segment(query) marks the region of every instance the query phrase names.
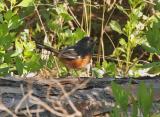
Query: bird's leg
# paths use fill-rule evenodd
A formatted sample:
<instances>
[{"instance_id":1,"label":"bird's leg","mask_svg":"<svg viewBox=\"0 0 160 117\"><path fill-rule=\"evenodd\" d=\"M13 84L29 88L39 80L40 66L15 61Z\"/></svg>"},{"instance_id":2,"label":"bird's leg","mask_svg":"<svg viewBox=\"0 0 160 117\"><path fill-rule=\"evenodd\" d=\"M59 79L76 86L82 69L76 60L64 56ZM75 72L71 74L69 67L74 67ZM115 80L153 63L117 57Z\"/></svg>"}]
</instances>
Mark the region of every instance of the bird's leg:
<instances>
[{"instance_id":1,"label":"bird's leg","mask_svg":"<svg viewBox=\"0 0 160 117\"><path fill-rule=\"evenodd\" d=\"M86 67L86 76L89 77L90 77L91 64L88 64Z\"/></svg>"}]
</instances>

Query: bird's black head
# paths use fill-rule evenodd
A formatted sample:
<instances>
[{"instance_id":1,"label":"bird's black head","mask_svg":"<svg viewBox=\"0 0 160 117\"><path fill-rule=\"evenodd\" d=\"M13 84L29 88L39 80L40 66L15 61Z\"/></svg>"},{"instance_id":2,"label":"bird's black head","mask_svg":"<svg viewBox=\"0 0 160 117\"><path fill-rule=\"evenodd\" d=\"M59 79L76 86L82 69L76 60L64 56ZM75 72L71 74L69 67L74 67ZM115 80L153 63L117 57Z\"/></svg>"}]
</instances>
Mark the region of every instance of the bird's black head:
<instances>
[{"instance_id":1,"label":"bird's black head","mask_svg":"<svg viewBox=\"0 0 160 117\"><path fill-rule=\"evenodd\" d=\"M94 40L90 37L87 36L81 39L81 40L76 43L76 47L80 49L78 50L80 50L86 53L92 53L93 49L95 45L95 40Z\"/></svg>"},{"instance_id":2,"label":"bird's black head","mask_svg":"<svg viewBox=\"0 0 160 117\"><path fill-rule=\"evenodd\" d=\"M95 40L94 40L90 37L87 36L83 38L75 44L78 46L80 46L88 48L93 47L95 44Z\"/></svg>"}]
</instances>

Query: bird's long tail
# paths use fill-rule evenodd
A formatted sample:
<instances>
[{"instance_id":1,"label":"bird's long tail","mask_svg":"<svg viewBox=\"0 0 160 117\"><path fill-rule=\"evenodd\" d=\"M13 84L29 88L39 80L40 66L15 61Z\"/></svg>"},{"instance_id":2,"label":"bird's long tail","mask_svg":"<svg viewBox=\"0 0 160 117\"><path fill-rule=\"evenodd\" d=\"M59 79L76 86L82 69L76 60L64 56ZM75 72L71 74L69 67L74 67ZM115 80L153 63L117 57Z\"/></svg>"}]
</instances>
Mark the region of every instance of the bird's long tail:
<instances>
[{"instance_id":1,"label":"bird's long tail","mask_svg":"<svg viewBox=\"0 0 160 117\"><path fill-rule=\"evenodd\" d=\"M60 54L59 53L59 51L53 48L43 44L36 43L37 48L44 49L45 49L52 52L56 55Z\"/></svg>"}]
</instances>

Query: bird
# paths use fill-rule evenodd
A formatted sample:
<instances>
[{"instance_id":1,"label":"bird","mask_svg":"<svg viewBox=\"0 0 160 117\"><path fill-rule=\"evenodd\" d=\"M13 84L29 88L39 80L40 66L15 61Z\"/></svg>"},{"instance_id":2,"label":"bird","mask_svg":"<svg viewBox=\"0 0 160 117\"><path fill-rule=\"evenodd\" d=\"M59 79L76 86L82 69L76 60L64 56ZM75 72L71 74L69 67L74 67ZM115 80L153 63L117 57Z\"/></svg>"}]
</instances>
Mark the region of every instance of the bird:
<instances>
[{"instance_id":1,"label":"bird","mask_svg":"<svg viewBox=\"0 0 160 117\"><path fill-rule=\"evenodd\" d=\"M55 56L65 65L67 69L75 69L73 70L87 68L89 65L91 61L92 56L95 44L96 41L91 38L92 37L86 36L84 37L76 43L74 44L76 45L66 47L60 50L58 50L56 49L43 44L36 43L36 46L42 49L45 49L54 53Z\"/></svg>"}]
</instances>

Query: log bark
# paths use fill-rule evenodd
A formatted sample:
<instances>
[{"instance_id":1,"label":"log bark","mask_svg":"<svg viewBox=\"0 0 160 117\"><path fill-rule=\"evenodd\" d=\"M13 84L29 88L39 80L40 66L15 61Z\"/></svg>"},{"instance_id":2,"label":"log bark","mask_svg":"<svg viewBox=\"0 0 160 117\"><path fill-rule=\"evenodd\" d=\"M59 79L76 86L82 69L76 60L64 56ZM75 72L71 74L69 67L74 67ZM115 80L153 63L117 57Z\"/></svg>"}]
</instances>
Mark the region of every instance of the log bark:
<instances>
[{"instance_id":1,"label":"log bark","mask_svg":"<svg viewBox=\"0 0 160 117\"><path fill-rule=\"evenodd\" d=\"M0 78L0 101L1 99L0 108L0 117L3 116L3 117L16 116L21 117L32 115L32 116L49 117L55 117L60 116L64 117L71 116L81 116L86 117L101 116L106 113L110 113L115 105L115 101L112 92L111 86L111 82L113 81L119 84L132 93L132 95L136 98L139 83L144 82L148 86L152 85L154 93L153 97L154 101L154 106L152 110L153 112L160 113L160 108L159 104L160 100L160 77L152 78L147 77L134 79L128 78L121 79L107 78L98 79L94 78L80 78L80 80L75 78L44 79L36 78L28 78L30 79L20 78L7 77L5 78Z\"/></svg>"}]
</instances>

